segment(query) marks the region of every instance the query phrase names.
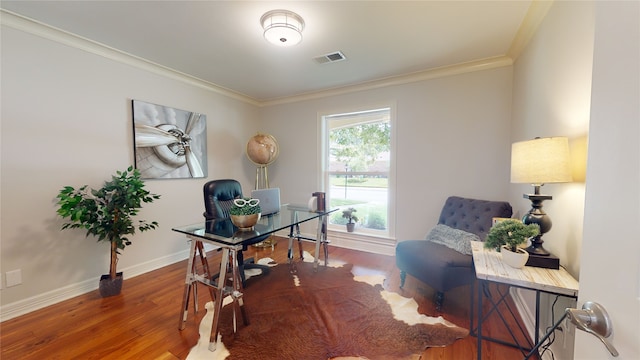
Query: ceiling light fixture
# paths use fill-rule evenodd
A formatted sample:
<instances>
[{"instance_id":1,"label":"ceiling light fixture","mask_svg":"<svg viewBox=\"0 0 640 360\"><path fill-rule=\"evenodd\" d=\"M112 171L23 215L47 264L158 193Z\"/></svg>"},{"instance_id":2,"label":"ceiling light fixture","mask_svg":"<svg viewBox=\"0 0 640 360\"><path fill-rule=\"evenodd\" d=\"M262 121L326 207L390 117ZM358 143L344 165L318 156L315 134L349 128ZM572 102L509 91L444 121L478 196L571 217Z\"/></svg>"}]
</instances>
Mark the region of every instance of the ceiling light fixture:
<instances>
[{"instance_id":1,"label":"ceiling light fixture","mask_svg":"<svg viewBox=\"0 0 640 360\"><path fill-rule=\"evenodd\" d=\"M292 46L298 44L302 39L302 31L305 25L304 21L299 15L287 10L273 10L266 13L261 17L260 22L264 30L264 38L268 41L278 46Z\"/></svg>"}]
</instances>

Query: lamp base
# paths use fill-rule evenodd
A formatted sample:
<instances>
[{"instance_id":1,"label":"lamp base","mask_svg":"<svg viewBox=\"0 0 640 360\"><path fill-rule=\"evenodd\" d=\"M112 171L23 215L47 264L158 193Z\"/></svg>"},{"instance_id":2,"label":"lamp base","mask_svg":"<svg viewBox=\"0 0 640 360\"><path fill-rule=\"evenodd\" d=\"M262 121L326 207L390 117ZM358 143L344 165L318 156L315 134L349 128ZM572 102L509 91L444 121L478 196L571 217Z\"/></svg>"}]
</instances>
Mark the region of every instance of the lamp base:
<instances>
[{"instance_id":1,"label":"lamp base","mask_svg":"<svg viewBox=\"0 0 640 360\"><path fill-rule=\"evenodd\" d=\"M530 255L549 256L550 254L542 245L544 241L542 240L538 237L535 237L531 239L531 245L525 249Z\"/></svg>"},{"instance_id":2,"label":"lamp base","mask_svg":"<svg viewBox=\"0 0 640 360\"><path fill-rule=\"evenodd\" d=\"M542 256L530 253L528 260L525 266L544 268L553 269L558 270L560 265L559 262L559 258L551 254Z\"/></svg>"}]
</instances>

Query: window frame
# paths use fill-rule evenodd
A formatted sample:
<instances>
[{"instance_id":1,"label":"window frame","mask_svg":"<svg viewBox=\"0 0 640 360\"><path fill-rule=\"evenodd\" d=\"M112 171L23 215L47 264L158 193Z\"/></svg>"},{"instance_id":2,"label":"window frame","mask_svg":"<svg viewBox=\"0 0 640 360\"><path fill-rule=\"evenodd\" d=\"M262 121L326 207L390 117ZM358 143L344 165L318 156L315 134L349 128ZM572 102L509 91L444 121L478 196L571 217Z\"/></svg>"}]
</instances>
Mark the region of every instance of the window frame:
<instances>
[{"instance_id":1,"label":"window frame","mask_svg":"<svg viewBox=\"0 0 640 360\"><path fill-rule=\"evenodd\" d=\"M324 192L328 194L327 198L329 198L330 176L338 172L329 170L330 157L329 130L330 118L343 115L353 114L376 111L383 109L388 109L389 113L390 137L390 146L387 195L387 230L379 230L359 228L357 233L347 233L346 228L342 225L328 224L328 231L340 237L348 237L362 241L367 241L367 239L372 239L376 242L395 244L395 229L396 220L395 216L396 182L396 135L397 131L395 102L387 102L380 104L339 110L319 112L318 116L319 150L319 183ZM368 172L361 172L364 174L372 174ZM361 174L359 172L350 174Z\"/></svg>"}]
</instances>

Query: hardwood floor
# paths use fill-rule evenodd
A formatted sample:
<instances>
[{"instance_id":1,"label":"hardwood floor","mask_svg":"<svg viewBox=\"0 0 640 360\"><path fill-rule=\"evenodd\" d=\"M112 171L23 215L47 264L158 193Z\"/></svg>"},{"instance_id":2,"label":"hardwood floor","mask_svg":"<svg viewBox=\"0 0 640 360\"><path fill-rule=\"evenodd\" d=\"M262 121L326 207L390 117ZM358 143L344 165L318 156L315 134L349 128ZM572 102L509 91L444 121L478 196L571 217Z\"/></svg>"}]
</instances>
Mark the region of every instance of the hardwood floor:
<instances>
[{"instance_id":1,"label":"hardwood floor","mask_svg":"<svg viewBox=\"0 0 640 360\"><path fill-rule=\"evenodd\" d=\"M178 330L179 315L184 284L186 260L133 278L125 279L122 294L108 298L101 298L97 290L4 322L0 324L0 356L3 360L22 359L184 359L198 340L198 325L205 312L204 304L211 299L205 288L201 286L199 293L200 312L194 316L191 312L186 327L182 332ZM386 275L385 288L416 299L420 312L430 316L440 316L462 327L469 328L469 287L462 287L447 293L442 312L436 312L432 301L433 289L408 276L404 290L399 289L399 272L395 265L394 257L355 251L329 246L330 262L353 263L356 274L382 274ZM470 336L446 347L425 349L421 359L476 359L476 337ZM482 351L484 359L519 359L524 357L518 349L484 341ZM245 258L255 255L256 258L271 257L281 264L286 263L286 241L282 240L273 249L252 248L245 253ZM507 334L500 323L491 318L482 329L493 337L507 338ZM220 261L220 252L213 251L208 254L209 262L213 268ZM313 243L304 243L304 249L313 254Z\"/></svg>"}]
</instances>

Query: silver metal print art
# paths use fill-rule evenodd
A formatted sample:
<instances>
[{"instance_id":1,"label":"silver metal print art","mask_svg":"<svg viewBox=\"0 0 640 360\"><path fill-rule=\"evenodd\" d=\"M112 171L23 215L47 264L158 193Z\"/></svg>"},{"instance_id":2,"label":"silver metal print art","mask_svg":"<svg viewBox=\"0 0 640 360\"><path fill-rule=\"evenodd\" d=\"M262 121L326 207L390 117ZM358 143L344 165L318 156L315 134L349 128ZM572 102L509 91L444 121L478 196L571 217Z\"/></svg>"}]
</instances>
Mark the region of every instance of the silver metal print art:
<instances>
[{"instance_id":1,"label":"silver metal print art","mask_svg":"<svg viewBox=\"0 0 640 360\"><path fill-rule=\"evenodd\" d=\"M203 178L207 176L206 139L206 115L202 114L149 103L137 100L132 100L133 112L135 160L135 166L140 172L143 179L151 179Z\"/></svg>"}]
</instances>

